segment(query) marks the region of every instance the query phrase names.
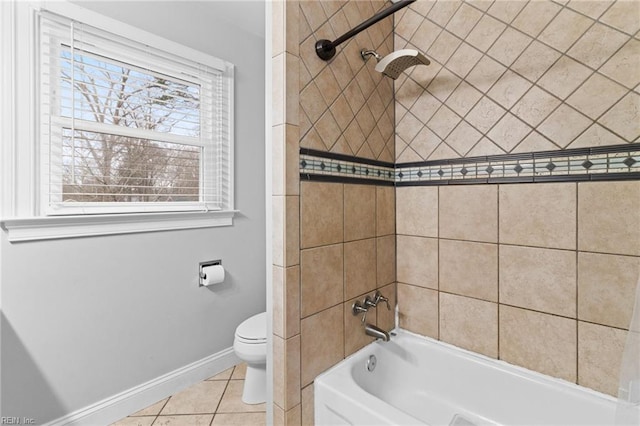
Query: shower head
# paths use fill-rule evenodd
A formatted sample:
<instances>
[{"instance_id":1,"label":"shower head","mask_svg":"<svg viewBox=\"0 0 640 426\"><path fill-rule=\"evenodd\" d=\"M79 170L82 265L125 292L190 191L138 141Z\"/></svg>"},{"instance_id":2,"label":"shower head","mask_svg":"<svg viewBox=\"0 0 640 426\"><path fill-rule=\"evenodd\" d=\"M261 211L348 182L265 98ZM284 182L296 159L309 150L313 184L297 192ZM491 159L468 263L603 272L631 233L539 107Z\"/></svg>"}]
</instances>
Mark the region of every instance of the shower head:
<instances>
[{"instance_id":1,"label":"shower head","mask_svg":"<svg viewBox=\"0 0 640 426\"><path fill-rule=\"evenodd\" d=\"M395 80L402 72L411 67L417 65L429 65L430 61L423 55L419 52L413 49L404 49L395 51L382 58L374 50L362 50L361 55L366 62L369 56L374 56L378 62L376 65L375 70Z\"/></svg>"}]
</instances>

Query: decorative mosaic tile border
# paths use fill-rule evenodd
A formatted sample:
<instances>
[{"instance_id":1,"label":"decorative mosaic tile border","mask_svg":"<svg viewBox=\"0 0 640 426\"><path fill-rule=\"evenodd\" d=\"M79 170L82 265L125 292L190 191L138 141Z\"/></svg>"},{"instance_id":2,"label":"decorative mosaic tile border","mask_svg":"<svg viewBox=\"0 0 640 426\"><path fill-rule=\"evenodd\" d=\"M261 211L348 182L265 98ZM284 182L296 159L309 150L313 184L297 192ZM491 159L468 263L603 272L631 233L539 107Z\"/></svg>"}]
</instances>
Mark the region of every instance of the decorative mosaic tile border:
<instances>
[{"instance_id":1,"label":"decorative mosaic tile border","mask_svg":"<svg viewBox=\"0 0 640 426\"><path fill-rule=\"evenodd\" d=\"M301 180L309 180L350 183L360 183L380 185L394 185L396 177L396 171L393 164L384 162L313 150L303 148L300 152L300 174Z\"/></svg>"},{"instance_id":2,"label":"decorative mosaic tile border","mask_svg":"<svg viewBox=\"0 0 640 426\"><path fill-rule=\"evenodd\" d=\"M605 180L640 180L640 143L622 145L505 155L395 164L306 149L301 149L300 158L300 179L350 183L384 184L401 186L498 183L512 183Z\"/></svg>"}]
</instances>

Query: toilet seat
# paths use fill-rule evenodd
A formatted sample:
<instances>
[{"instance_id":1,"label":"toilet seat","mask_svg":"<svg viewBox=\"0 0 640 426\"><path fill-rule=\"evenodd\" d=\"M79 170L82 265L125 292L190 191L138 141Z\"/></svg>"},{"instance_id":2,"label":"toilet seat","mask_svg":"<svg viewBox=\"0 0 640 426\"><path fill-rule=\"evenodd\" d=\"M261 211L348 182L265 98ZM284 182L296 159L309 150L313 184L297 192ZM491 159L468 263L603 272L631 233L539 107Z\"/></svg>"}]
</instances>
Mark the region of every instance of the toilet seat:
<instances>
[{"instance_id":1,"label":"toilet seat","mask_svg":"<svg viewBox=\"0 0 640 426\"><path fill-rule=\"evenodd\" d=\"M236 329L235 336L238 341L247 344L265 344L267 340L266 337L266 311L255 315L242 322Z\"/></svg>"},{"instance_id":2,"label":"toilet seat","mask_svg":"<svg viewBox=\"0 0 640 426\"><path fill-rule=\"evenodd\" d=\"M245 344L266 344L266 339L249 339L241 337L236 335L236 338L238 342Z\"/></svg>"}]
</instances>

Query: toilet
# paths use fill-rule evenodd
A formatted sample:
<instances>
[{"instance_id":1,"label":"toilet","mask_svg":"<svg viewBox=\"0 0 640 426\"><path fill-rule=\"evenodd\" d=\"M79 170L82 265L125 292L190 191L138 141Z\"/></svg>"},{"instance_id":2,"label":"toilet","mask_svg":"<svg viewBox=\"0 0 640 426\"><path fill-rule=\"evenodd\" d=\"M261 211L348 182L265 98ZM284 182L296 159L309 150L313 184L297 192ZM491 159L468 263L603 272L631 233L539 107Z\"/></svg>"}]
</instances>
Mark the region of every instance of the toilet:
<instances>
[{"instance_id":1,"label":"toilet","mask_svg":"<svg viewBox=\"0 0 640 426\"><path fill-rule=\"evenodd\" d=\"M255 315L242 322L236 329L234 341L234 350L237 356L247 364L246 374L242 397L242 401L247 404L257 404L266 402L266 368L267 346L267 338L266 334L267 324L266 311Z\"/></svg>"}]
</instances>

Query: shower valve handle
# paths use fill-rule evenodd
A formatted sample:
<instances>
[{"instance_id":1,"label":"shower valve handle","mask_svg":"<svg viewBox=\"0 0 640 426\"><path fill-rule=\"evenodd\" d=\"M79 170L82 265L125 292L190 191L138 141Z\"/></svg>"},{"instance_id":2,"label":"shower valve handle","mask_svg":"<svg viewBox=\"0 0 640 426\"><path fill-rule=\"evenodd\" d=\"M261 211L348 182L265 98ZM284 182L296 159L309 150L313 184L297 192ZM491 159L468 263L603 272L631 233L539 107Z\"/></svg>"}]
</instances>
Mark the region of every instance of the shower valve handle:
<instances>
[{"instance_id":1,"label":"shower valve handle","mask_svg":"<svg viewBox=\"0 0 640 426\"><path fill-rule=\"evenodd\" d=\"M371 296L367 295L364 300L364 306L368 309L372 307L376 307L378 302L379 301L375 299L375 295L373 299Z\"/></svg>"},{"instance_id":2,"label":"shower valve handle","mask_svg":"<svg viewBox=\"0 0 640 426\"><path fill-rule=\"evenodd\" d=\"M389 303L389 299L383 296L380 292L381 291L376 291L375 295L374 296L374 306L375 306L380 302L382 301L385 302L388 310L391 310L391 307Z\"/></svg>"},{"instance_id":3,"label":"shower valve handle","mask_svg":"<svg viewBox=\"0 0 640 426\"><path fill-rule=\"evenodd\" d=\"M355 317L356 316L362 313L363 314L362 321L363 325L366 321L366 317L369 307L370 306L363 306L363 304L359 301L355 301L352 306L352 313Z\"/></svg>"}]
</instances>

